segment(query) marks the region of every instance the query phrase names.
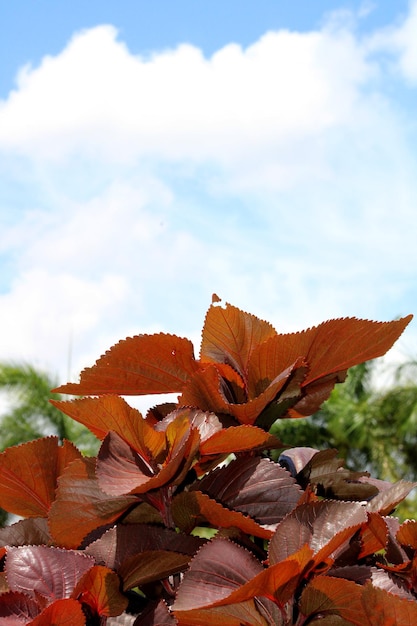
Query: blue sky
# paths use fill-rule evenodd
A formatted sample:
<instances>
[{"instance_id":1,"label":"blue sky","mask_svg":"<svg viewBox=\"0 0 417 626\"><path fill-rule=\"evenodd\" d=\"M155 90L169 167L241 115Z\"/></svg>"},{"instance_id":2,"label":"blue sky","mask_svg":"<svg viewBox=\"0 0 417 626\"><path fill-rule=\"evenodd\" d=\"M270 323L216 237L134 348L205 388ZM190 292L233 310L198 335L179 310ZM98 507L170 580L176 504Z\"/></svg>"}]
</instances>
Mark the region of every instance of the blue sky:
<instances>
[{"instance_id":1,"label":"blue sky","mask_svg":"<svg viewBox=\"0 0 417 626\"><path fill-rule=\"evenodd\" d=\"M271 1L170 0L105 2L0 1L0 358L29 361L56 373L61 380L72 379L117 340L138 333L164 331L192 337L198 347L200 329L213 292L229 302L271 321L279 331L295 331L332 317L353 316L385 320L417 311L417 2L301 0L297 2ZM417 356L416 321L399 342L395 358Z\"/></svg>"}]
</instances>

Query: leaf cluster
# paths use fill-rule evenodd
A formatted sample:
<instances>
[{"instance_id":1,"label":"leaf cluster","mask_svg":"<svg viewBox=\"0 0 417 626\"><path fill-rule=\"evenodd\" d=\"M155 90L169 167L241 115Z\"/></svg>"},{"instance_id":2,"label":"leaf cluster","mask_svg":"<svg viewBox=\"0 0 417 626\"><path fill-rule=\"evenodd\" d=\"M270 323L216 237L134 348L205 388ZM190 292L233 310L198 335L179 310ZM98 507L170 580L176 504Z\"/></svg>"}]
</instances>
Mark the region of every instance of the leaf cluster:
<instances>
[{"instance_id":1,"label":"leaf cluster","mask_svg":"<svg viewBox=\"0 0 417 626\"><path fill-rule=\"evenodd\" d=\"M82 374L79 383L65 385L54 391L82 396L76 400L52 402L56 408L91 431L101 442L97 457L85 457L72 443L50 436L9 448L0 455L0 507L24 519L0 530L0 616L2 624L94 626L253 625L301 626L318 622L324 626L352 624L417 624L417 522L401 523L389 515L416 484L403 481L392 484L372 479L367 473L347 470L335 451L288 447L268 431L277 419L301 418L317 410L351 366L386 353L412 317L386 323L348 318L329 321L299 333L279 334L271 325L232 306L213 303L205 318L200 354L196 360L190 340L167 334L139 335L119 342ZM178 402L156 405L143 416L123 396L178 392ZM278 462L269 457L272 449L280 451Z\"/></svg>"}]
</instances>

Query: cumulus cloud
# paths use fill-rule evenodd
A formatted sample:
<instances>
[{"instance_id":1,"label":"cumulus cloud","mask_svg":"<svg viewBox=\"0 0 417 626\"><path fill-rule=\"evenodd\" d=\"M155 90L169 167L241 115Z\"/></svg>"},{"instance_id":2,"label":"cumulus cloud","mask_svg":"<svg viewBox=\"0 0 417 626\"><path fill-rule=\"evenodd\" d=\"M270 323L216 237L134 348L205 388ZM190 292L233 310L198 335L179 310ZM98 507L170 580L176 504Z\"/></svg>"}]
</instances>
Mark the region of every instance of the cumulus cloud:
<instances>
[{"instance_id":1,"label":"cumulus cloud","mask_svg":"<svg viewBox=\"0 0 417 626\"><path fill-rule=\"evenodd\" d=\"M360 38L348 19L329 20L320 30L307 33L269 32L246 48L230 43L207 59L197 47L186 45L145 56L133 55L112 26L101 26L77 33L59 55L45 57L38 67L21 68L15 89L0 105L0 170L6 191L1 209L2 235L0 250L8 269L0 295L0 339L3 357L42 358L65 374L69 343L75 371L88 364L118 339L129 334L162 330L192 335L198 345L198 332L212 292L275 323L280 330L293 330L331 316L356 315L385 318L409 312L400 308L415 286L416 251L413 228L417 195L415 153L409 140L407 119L385 84L385 64L377 55L389 45L397 62L412 76L412 41L410 28L416 13L414 4L407 19L390 31Z\"/></svg>"}]
</instances>

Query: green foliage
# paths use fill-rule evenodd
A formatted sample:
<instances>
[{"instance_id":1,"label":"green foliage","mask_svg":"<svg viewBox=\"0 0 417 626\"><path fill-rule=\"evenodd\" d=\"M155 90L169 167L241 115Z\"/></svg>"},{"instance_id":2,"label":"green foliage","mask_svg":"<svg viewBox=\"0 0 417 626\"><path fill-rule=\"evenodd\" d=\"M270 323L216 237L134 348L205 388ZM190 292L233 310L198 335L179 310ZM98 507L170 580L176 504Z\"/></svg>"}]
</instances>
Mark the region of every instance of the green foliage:
<instances>
[{"instance_id":1,"label":"green foliage","mask_svg":"<svg viewBox=\"0 0 417 626\"><path fill-rule=\"evenodd\" d=\"M84 453L94 455L97 451L97 441L86 428L70 419L55 407L49 400L61 401L62 395L50 391L58 383L51 376L29 364L7 363L0 363L0 392L7 397L9 408L0 418L0 450L50 434L57 435L61 442L66 439L75 442Z\"/></svg>"}]
</instances>

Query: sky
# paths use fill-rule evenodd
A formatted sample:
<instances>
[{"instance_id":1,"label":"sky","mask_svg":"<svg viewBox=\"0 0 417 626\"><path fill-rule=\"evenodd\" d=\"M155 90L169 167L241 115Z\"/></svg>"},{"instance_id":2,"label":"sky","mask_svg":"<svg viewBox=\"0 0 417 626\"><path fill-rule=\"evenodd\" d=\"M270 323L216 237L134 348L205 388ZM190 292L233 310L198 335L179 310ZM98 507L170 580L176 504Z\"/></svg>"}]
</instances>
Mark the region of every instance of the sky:
<instances>
[{"instance_id":1,"label":"sky","mask_svg":"<svg viewBox=\"0 0 417 626\"><path fill-rule=\"evenodd\" d=\"M417 311L417 1L233 0L138 0L104 1L0 0L0 360L31 363L54 374L60 382L77 381L79 372L120 339L141 333L168 332L192 338L198 355L200 331L213 294L272 323L279 332L300 330L334 317L352 316L385 321ZM417 358L417 318L396 345L395 358Z\"/></svg>"}]
</instances>

